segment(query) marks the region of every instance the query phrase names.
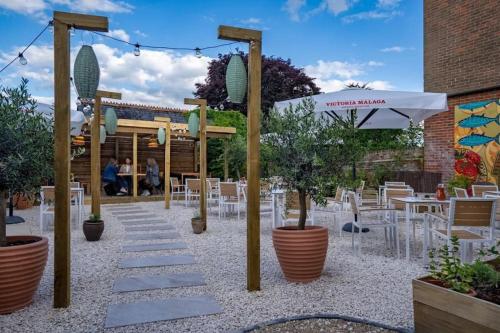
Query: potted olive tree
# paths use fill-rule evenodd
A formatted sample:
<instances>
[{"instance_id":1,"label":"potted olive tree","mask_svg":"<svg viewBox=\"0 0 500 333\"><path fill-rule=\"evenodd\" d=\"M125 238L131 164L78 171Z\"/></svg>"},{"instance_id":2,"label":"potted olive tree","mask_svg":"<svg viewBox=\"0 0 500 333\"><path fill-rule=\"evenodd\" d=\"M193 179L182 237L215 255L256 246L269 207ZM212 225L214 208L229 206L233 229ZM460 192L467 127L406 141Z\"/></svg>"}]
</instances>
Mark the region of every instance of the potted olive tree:
<instances>
[{"instance_id":1,"label":"potted olive tree","mask_svg":"<svg viewBox=\"0 0 500 333\"><path fill-rule=\"evenodd\" d=\"M274 229L272 235L277 256L286 279L295 282L308 282L318 278L323 268L328 246L328 229L320 226L306 226L307 210L307 197L322 205L326 203L326 192L335 184L343 182L346 176L345 168L361 158L363 153L356 138L356 129L347 122L322 118L317 118L314 114L314 103L311 99L307 99L295 107L291 106L282 111L274 110L270 112L267 126L269 133L262 136L269 152L272 174L282 178L283 183L287 184L289 190L297 191L300 210L298 224L294 226L287 226Z\"/></svg>"},{"instance_id":2,"label":"potted olive tree","mask_svg":"<svg viewBox=\"0 0 500 333\"><path fill-rule=\"evenodd\" d=\"M104 230L104 222L98 214L90 214L88 219L84 221L83 226L83 232L88 242L89 241L98 241L100 238Z\"/></svg>"},{"instance_id":3,"label":"potted olive tree","mask_svg":"<svg viewBox=\"0 0 500 333\"><path fill-rule=\"evenodd\" d=\"M36 101L32 99L27 89L27 80L23 79L19 87L13 88L0 87L0 296L0 314L10 313L24 307L32 302L32 298L37 288L45 267L48 253L48 238L30 235L20 236L6 236L6 200L8 191L15 193L32 192L37 191L44 181L52 176L53 142L53 125L51 120L42 115L35 112Z\"/></svg>"}]
</instances>

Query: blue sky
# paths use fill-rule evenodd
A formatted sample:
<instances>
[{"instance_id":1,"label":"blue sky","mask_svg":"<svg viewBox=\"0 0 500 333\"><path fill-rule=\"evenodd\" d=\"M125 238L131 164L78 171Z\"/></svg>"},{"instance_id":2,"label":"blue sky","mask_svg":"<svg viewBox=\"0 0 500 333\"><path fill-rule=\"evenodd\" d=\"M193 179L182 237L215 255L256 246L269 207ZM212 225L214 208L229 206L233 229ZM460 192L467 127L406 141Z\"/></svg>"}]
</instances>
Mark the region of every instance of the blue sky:
<instances>
[{"instance_id":1,"label":"blue sky","mask_svg":"<svg viewBox=\"0 0 500 333\"><path fill-rule=\"evenodd\" d=\"M111 35L135 43L181 47L201 47L223 43L216 38L219 23L263 30L263 54L290 58L294 65L305 68L306 72L316 78L317 84L326 92L341 89L348 81L369 82L373 88L384 89L421 91L423 86L422 1L410 0L286 0L221 1L200 0L184 1L46 0L0 0L0 65L7 63L39 32L49 19L53 10L81 12L109 16ZM101 88L121 91L126 101L171 106L182 106L182 98L191 95L195 82L204 81L208 62L219 53L229 52L237 47L246 51L244 44L203 51L203 57L197 59L193 52L142 50L139 57L134 57L132 47L86 33L76 32L72 38L72 54L73 58L82 43L93 44L101 67ZM53 82L52 36L48 30L26 54L29 63L22 67L17 61L0 75L0 84L14 86L22 75L29 78L33 94L41 101L51 103Z\"/></svg>"}]
</instances>

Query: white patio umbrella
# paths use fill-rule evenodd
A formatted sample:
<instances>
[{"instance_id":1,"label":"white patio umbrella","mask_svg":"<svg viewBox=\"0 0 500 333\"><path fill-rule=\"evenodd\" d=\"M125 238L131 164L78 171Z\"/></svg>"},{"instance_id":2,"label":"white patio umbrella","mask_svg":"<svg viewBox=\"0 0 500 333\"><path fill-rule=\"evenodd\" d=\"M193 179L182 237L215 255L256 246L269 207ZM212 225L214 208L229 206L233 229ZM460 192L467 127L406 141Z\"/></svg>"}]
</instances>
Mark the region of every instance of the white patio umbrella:
<instances>
[{"instance_id":1,"label":"white patio umbrella","mask_svg":"<svg viewBox=\"0 0 500 333\"><path fill-rule=\"evenodd\" d=\"M315 112L318 117L325 116L346 121L353 121L353 112L356 112L355 127L362 129L400 129L409 127L411 121L416 124L438 113L448 110L447 101L447 95L443 93L410 92L396 91L371 90L359 88L349 88L339 91L311 96L315 104ZM297 105L305 98L298 98L274 103L278 110ZM348 223L343 227L344 231L352 231L352 223ZM353 179L356 173L355 163L353 163ZM370 231L364 228L363 232Z\"/></svg>"},{"instance_id":2,"label":"white patio umbrella","mask_svg":"<svg viewBox=\"0 0 500 333\"><path fill-rule=\"evenodd\" d=\"M340 91L315 95L312 98L316 104L315 111L319 115L323 114L332 118L340 118L346 120L351 119L352 111L356 110L357 117L355 123L356 127L363 129L399 129L409 127L411 119L414 123L418 123L438 113L448 110L447 101L447 97L445 93L431 93L375 90L371 90L356 88L349 88ZM275 107L279 110L299 104L304 98L298 98L275 103Z\"/></svg>"}]
</instances>

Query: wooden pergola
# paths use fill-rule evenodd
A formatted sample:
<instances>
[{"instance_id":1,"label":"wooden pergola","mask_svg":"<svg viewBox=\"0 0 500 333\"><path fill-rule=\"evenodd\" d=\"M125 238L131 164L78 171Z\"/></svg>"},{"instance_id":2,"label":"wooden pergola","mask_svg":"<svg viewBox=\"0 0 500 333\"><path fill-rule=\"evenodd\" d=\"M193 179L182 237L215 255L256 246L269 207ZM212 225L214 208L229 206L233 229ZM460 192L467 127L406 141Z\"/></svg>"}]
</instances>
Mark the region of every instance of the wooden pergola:
<instances>
[{"instance_id":1,"label":"wooden pergola","mask_svg":"<svg viewBox=\"0 0 500 333\"><path fill-rule=\"evenodd\" d=\"M165 144L164 187L164 194L165 208L170 208L170 157L171 137L190 137L187 124L179 123L172 123L168 117L155 117L153 121L149 121L129 119L118 119L116 134L132 134L132 143L133 147L132 158L132 176L133 192L132 197L126 196L116 197L113 202L145 201L143 197L138 196L138 172L137 168L138 162L138 139L140 135L157 135L158 129L164 128L166 136ZM99 211L101 203L101 184L100 149L96 158L91 160L91 180L93 212L96 204L95 211ZM229 138L236 133L236 129L232 127L210 126L206 126L207 138ZM99 131L91 131L92 142L100 141L93 136L99 136ZM104 124L104 120L101 116L101 124Z\"/></svg>"}]
</instances>

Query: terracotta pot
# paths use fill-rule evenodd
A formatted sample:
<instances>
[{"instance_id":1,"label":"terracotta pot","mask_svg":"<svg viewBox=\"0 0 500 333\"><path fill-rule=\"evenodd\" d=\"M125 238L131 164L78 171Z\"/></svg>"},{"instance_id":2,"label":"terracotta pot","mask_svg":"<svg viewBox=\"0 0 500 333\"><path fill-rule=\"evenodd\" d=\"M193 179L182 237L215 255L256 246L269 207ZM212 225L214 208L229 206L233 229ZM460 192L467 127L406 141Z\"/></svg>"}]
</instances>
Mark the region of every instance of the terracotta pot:
<instances>
[{"instance_id":1,"label":"terracotta pot","mask_svg":"<svg viewBox=\"0 0 500 333\"><path fill-rule=\"evenodd\" d=\"M205 230L206 226L206 224L199 218L192 218L192 224L193 232L196 234L200 234Z\"/></svg>"},{"instance_id":2,"label":"terracotta pot","mask_svg":"<svg viewBox=\"0 0 500 333\"><path fill-rule=\"evenodd\" d=\"M328 229L320 226L306 226L306 230L299 230L294 226L287 226L273 229L272 234L273 244L282 270L287 280L291 282L309 282L319 278L323 269L328 247Z\"/></svg>"},{"instance_id":3,"label":"terracotta pot","mask_svg":"<svg viewBox=\"0 0 500 333\"><path fill-rule=\"evenodd\" d=\"M104 223L102 220L97 222L94 222L87 220L83 222L83 232L88 242L89 241L98 241L100 238L103 232L104 228Z\"/></svg>"},{"instance_id":4,"label":"terracotta pot","mask_svg":"<svg viewBox=\"0 0 500 333\"><path fill-rule=\"evenodd\" d=\"M37 289L47 261L48 251L48 239L44 237L32 236L11 236L6 238L9 243L19 241L25 241L36 240L33 243L3 247L0 247L0 314L7 314L18 310L32 303L32 299Z\"/></svg>"}]
</instances>

